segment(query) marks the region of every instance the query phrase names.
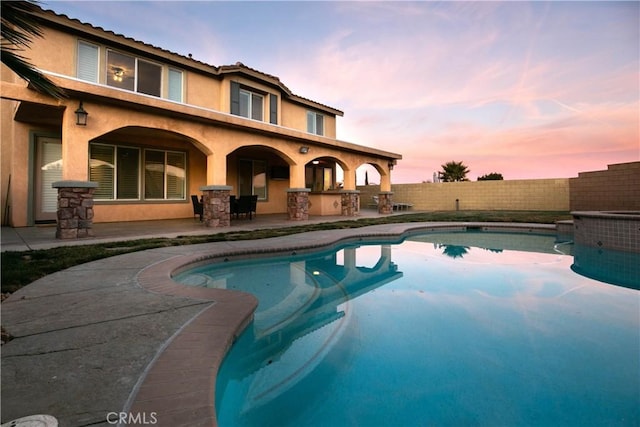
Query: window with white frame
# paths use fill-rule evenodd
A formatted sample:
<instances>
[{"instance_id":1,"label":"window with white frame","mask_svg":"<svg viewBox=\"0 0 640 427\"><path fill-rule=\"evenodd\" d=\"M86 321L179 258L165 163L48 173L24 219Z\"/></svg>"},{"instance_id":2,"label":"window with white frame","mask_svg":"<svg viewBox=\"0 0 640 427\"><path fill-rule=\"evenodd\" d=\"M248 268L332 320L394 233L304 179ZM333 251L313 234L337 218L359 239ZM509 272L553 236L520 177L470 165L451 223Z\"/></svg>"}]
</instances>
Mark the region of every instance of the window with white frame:
<instances>
[{"instance_id":1,"label":"window with white frame","mask_svg":"<svg viewBox=\"0 0 640 427\"><path fill-rule=\"evenodd\" d=\"M307 132L318 135L324 135L324 115L311 111L307 111Z\"/></svg>"},{"instance_id":2,"label":"window with white frame","mask_svg":"<svg viewBox=\"0 0 640 427\"><path fill-rule=\"evenodd\" d=\"M95 200L140 200L142 192L144 200L186 200L186 154L181 152L123 146L98 143L91 143L90 148L90 180L99 183L94 195Z\"/></svg>"},{"instance_id":3,"label":"window with white frame","mask_svg":"<svg viewBox=\"0 0 640 427\"><path fill-rule=\"evenodd\" d=\"M83 41L78 41L77 54L77 67L76 74L77 78L94 83L98 83L99 73L99 46L94 44Z\"/></svg>"},{"instance_id":4,"label":"window with white frame","mask_svg":"<svg viewBox=\"0 0 640 427\"><path fill-rule=\"evenodd\" d=\"M162 68L160 65L118 52L108 49L107 54L106 85L159 97L161 96L162 76Z\"/></svg>"},{"instance_id":5,"label":"window with white frame","mask_svg":"<svg viewBox=\"0 0 640 427\"><path fill-rule=\"evenodd\" d=\"M173 101L179 102L183 102L183 75L182 71L173 68L169 68L168 75L168 89L167 98Z\"/></svg>"},{"instance_id":6,"label":"window with white frame","mask_svg":"<svg viewBox=\"0 0 640 427\"><path fill-rule=\"evenodd\" d=\"M256 120L263 121L264 119L264 95L258 92L242 86L237 82L231 82L231 106L230 110L232 114ZM270 118L271 122L274 118Z\"/></svg>"},{"instance_id":7,"label":"window with white frame","mask_svg":"<svg viewBox=\"0 0 640 427\"><path fill-rule=\"evenodd\" d=\"M110 86L159 97L162 95L162 74L163 66L149 61L109 49L107 52L105 82ZM99 83L100 46L85 41L78 41L76 78L95 83ZM183 71L173 68L167 68L167 89L166 98L178 102L183 102Z\"/></svg>"},{"instance_id":8,"label":"window with white frame","mask_svg":"<svg viewBox=\"0 0 640 427\"><path fill-rule=\"evenodd\" d=\"M262 95L246 90L242 89L240 91L240 116L250 118L254 120L263 121L263 101L264 99Z\"/></svg>"}]
</instances>

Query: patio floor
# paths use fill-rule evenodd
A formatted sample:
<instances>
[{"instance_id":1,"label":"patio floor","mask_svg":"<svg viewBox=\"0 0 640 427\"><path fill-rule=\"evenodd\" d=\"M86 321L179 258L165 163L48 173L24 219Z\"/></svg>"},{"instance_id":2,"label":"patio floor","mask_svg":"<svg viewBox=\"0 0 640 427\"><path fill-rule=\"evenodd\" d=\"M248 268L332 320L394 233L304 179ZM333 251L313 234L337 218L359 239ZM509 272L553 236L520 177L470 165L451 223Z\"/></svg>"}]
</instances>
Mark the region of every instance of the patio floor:
<instances>
[{"instance_id":1,"label":"patio floor","mask_svg":"<svg viewBox=\"0 0 640 427\"><path fill-rule=\"evenodd\" d=\"M54 224L20 228L2 227L0 237L0 251L23 251L39 249L46 249L63 246L103 243L107 242L133 240L143 238L160 237L173 238L179 236L206 235L227 232L286 227L319 223L331 222L388 216L379 214L375 209L362 209L358 217L328 216L315 216L306 221L291 221L286 218L286 214L265 214L255 216L253 220L243 219L233 219L230 227L216 228L208 228L196 219L186 219L101 223L97 223L92 226L96 237L86 239L60 240L55 238L56 228Z\"/></svg>"}]
</instances>

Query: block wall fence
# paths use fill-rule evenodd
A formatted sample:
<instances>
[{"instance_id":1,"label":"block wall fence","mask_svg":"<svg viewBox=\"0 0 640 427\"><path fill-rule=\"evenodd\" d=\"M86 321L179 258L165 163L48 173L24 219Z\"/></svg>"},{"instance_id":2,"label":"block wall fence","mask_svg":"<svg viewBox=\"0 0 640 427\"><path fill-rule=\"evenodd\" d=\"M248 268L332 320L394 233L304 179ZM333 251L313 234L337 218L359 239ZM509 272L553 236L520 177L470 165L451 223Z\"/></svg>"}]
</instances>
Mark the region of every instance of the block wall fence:
<instances>
[{"instance_id":1,"label":"block wall fence","mask_svg":"<svg viewBox=\"0 0 640 427\"><path fill-rule=\"evenodd\" d=\"M607 170L588 172L580 172L578 178L570 178L570 210L575 211L640 211L640 162L634 162L609 165Z\"/></svg>"},{"instance_id":2,"label":"block wall fence","mask_svg":"<svg viewBox=\"0 0 640 427\"><path fill-rule=\"evenodd\" d=\"M393 202L412 203L414 211L467 210L525 210L544 211L599 210L631 210L640 211L640 162L633 162L611 165L605 171L583 172L576 178L487 181L477 181L438 183L392 184L391 188ZM357 186L360 193L361 208L371 207L373 196L378 195L380 189L378 185Z\"/></svg>"},{"instance_id":3,"label":"block wall fence","mask_svg":"<svg viewBox=\"0 0 640 427\"><path fill-rule=\"evenodd\" d=\"M393 202L411 203L414 211L467 210L527 210L550 211L569 211L569 179L542 179L536 180L469 181L465 182L402 184L392 184ZM372 196L379 194L379 186L375 185L357 187L360 192L361 206L365 208L373 201Z\"/></svg>"}]
</instances>

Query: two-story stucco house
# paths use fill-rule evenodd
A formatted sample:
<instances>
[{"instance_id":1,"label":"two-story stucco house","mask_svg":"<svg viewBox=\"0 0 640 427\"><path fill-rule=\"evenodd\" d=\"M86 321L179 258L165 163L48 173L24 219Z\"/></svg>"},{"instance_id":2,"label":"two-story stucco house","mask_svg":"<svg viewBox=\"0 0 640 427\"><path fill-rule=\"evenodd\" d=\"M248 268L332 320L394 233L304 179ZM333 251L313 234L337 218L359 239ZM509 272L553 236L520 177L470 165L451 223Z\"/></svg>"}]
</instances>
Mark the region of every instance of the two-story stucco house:
<instances>
[{"instance_id":1,"label":"two-story stucco house","mask_svg":"<svg viewBox=\"0 0 640 427\"><path fill-rule=\"evenodd\" d=\"M356 187L356 167L371 163L381 175L381 191L390 198L390 172L400 155L336 139L336 119L344 114L339 110L295 94L276 77L241 64L214 66L40 8L36 13L43 33L22 55L65 91L68 97L60 100L39 93L3 65L1 77L2 159L1 175L3 224L18 227L69 219L61 213L60 191L83 192L81 203L90 208L73 221L105 222L181 218L193 216L191 195L204 196L204 223L209 226L230 225L230 196L258 195L257 214L282 213L292 220L305 220L310 215L358 215L359 197ZM337 170L341 169L344 181L337 182ZM77 112L87 112L85 124Z\"/></svg>"}]
</instances>

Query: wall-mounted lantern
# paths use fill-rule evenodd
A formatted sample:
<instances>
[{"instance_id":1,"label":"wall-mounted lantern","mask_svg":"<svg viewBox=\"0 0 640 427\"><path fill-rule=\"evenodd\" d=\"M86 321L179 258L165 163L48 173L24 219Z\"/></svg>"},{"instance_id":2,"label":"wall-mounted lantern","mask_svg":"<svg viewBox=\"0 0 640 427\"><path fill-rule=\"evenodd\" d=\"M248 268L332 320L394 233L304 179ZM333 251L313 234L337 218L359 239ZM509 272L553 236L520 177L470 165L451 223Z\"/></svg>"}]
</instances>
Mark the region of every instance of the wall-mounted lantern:
<instances>
[{"instance_id":1,"label":"wall-mounted lantern","mask_svg":"<svg viewBox=\"0 0 640 427\"><path fill-rule=\"evenodd\" d=\"M75 110L76 118L76 125L81 126L86 126L87 122L88 112L85 111L83 107L83 103L81 100L79 106L77 110Z\"/></svg>"},{"instance_id":2,"label":"wall-mounted lantern","mask_svg":"<svg viewBox=\"0 0 640 427\"><path fill-rule=\"evenodd\" d=\"M299 150L300 153L303 154L307 154L309 151L309 147L307 146L301 146Z\"/></svg>"}]
</instances>

